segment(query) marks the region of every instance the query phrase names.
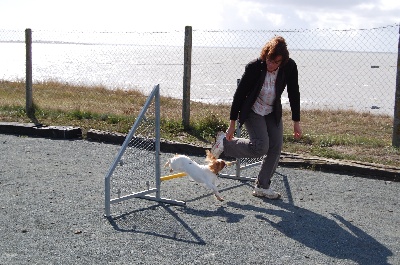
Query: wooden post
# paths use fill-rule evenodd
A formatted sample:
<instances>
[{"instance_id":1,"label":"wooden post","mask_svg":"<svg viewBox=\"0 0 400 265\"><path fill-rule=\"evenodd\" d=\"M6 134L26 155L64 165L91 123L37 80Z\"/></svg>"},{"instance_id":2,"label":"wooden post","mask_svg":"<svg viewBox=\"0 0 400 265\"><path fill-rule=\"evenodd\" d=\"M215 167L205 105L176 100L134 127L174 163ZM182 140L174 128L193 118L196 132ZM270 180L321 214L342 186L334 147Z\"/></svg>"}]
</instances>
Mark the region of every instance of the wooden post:
<instances>
[{"instance_id":1,"label":"wooden post","mask_svg":"<svg viewBox=\"0 0 400 265\"><path fill-rule=\"evenodd\" d=\"M399 27L399 31L398 52L397 66L396 83L395 102L394 113L393 130L392 145L395 147L399 148L400 146L400 25Z\"/></svg>"},{"instance_id":2,"label":"wooden post","mask_svg":"<svg viewBox=\"0 0 400 265\"><path fill-rule=\"evenodd\" d=\"M190 96L191 74L191 68L192 46L192 26L186 26L185 29L184 55L184 64L183 87L183 92L182 115L182 120L184 128L187 129L189 128L190 120Z\"/></svg>"},{"instance_id":3,"label":"wooden post","mask_svg":"<svg viewBox=\"0 0 400 265\"><path fill-rule=\"evenodd\" d=\"M25 32L26 54L26 112L28 116L29 117L35 116L34 115L33 99L32 88L32 36L31 29L26 29Z\"/></svg>"}]
</instances>

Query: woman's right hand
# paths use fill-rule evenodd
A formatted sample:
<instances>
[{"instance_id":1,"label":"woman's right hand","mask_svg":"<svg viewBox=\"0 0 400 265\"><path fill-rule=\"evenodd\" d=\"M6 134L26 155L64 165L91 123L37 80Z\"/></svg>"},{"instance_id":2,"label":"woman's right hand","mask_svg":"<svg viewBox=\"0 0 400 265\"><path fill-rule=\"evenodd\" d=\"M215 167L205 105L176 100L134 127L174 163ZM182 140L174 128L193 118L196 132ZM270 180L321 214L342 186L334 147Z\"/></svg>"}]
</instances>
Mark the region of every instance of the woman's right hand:
<instances>
[{"instance_id":1,"label":"woman's right hand","mask_svg":"<svg viewBox=\"0 0 400 265\"><path fill-rule=\"evenodd\" d=\"M230 124L226 132L226 139L229 141L233 139L235 131L236 131L236 121L232 120L231 119Z\"/></svg>"}]
</instances>

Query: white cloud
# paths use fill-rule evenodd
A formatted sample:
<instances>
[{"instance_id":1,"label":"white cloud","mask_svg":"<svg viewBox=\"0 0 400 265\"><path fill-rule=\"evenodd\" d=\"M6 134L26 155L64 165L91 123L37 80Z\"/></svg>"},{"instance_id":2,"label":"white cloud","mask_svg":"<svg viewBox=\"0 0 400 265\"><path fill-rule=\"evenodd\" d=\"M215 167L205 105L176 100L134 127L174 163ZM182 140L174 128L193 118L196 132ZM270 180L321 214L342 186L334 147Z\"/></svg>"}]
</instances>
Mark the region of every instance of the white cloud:
<instances>
[{"instance_id":1,"label":"white cloud","mask_svg":"<svg viewBox=\"0 0 400 265\"><path fill-rule=\"evenodd\" d=\"M400 1L396 0L354 0L350 1L346 0L324 1L316 0L304 0L300 2L296 0L287 0L278 2L274 2L259 0L244 1L249 5L253 4L259 8L261 14L267 14L269 13L280 14L279 22L269 26L275 30L277 26L283 29L306 28L331 28L335 29L354 28L367 28L391 25L400 22L398 14L400 13ZM253 17L253 23L247 23L247 25L257 29L260 26L256 23L260 21Z\"/></svg>"},{"instance_id":2,"label":"white cloud","mask_svg":"<svg viewBox=\"0 0 400 265\"><path fill-rule=\"evenodd\" d=\"M376 5L371 3L363 3L357 6L360 10L372 10L377 7L376 6Z\"/></svg>"},{"instance_id":3,"label":"white cloud","mask_svg":"<svg viewBox=\"0 0 400 265\"><path fill-rule=\"evenodd\" d=\"M140 30L149 31L172 30L181 30L188 25L196 29L231 29L235 30L246 29L258 30L263 29L330 28L336 29L353 28L367 28L384 26L399 23L400 1L396 0L338 0L332 1L310 0L290 0L280 1L250 0L206 0L198 1L176 0L147 0L141 1L119 0L84 0L55 1L51 0L1 0L0 7L2 14L0 21L0 27L8 29L23 29L29 27L35 29L87 30L134 31Z\"/></svg>"},{"instance_id":4,"label":"white cloud","mask_svg":"<svg viewBox=\"0 0 400 265\"><path fill-rule=\"evenodd\" d=\"M379 7L383 10L392 10L396 9L399 10L400 8L400 1L394 0L380 0L379 3Z\"/></svg>"}]
</instances>

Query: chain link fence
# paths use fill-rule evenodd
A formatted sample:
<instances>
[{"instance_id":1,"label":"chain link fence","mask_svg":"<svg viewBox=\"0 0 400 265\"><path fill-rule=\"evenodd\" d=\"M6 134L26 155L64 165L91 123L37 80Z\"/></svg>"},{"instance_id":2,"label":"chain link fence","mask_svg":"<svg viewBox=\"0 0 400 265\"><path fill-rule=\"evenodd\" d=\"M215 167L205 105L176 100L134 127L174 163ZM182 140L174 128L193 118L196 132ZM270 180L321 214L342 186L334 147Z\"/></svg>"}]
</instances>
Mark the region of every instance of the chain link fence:
<instances>
[{"instance_id":1,"label":"chain link fence","mask_svg":"<svg viewBox=\"0 0 400 265\"><path fill-rule=\"evenodd\" d=\"M291 57L296 61L299 71L299 80L302 102L302 109L349 109L377 114L393 115L395 99L399 28L397 24L378 28L338 30L326 29L269 30L226 30L222 31L202 30L193 30L192 35L191 79L190 98L192 102L230 105L236 86L236 80L241 77L245 66L249 61L258 57L265 42L275 35L281 35L286 39ZM35 95L35 87L40 83L52 82L88 88L83 92L70 95L74 103L70 104L71 109L90 109L91 101L98 99L99 93L115 90L140 90L146 97L154 85L160 84L160 95L181 100L183 92L184 52L185 29L165 32L76 32L46 31L32 29L33 98L39 107L47 107L48 99ZM4 81L25 80L25 31L0 30L0 79ZM287 108L288 101L284 92L282 101ZM21 95L20 104L25 105L25 95ZM168 106L163 112L168 115ZM1 104L8 103L0 99Z\"/></svg>"}]
</instances>

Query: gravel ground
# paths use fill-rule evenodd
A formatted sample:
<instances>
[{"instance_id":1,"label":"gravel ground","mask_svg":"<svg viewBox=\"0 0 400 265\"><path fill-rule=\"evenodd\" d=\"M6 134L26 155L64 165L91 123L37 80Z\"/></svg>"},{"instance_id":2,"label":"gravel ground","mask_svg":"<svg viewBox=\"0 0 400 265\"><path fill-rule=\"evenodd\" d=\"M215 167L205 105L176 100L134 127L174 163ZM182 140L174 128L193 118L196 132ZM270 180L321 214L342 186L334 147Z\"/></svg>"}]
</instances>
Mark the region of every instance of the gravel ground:
<instances>
[{"instance_id":1,"label":"gravel ground","mask_svg":"<svg viewBox=\"0 0 400 265\"><path fill-rule=\"evenodd\" d=\"M400 183L353 176L279 167L273 181L274 187L285 195L282 200L272 201L251 196L252 183L221 178L219 188L226 201L218 202L208 190L185 177L162 183L162 191L165 196L186 201L186 206L176 206L140 199L134 199L111 206L112 218L104 218L104 178L121 146L81 140L57 140L0 134L0 186L1 192L0 239L0 264L400 264ZM162 153L161 158L165 161L171 154ZM201 162L205 158L193 157L197 161Z\"/></svg>"}]
</instances>

